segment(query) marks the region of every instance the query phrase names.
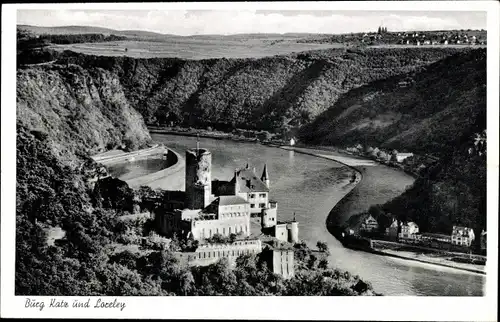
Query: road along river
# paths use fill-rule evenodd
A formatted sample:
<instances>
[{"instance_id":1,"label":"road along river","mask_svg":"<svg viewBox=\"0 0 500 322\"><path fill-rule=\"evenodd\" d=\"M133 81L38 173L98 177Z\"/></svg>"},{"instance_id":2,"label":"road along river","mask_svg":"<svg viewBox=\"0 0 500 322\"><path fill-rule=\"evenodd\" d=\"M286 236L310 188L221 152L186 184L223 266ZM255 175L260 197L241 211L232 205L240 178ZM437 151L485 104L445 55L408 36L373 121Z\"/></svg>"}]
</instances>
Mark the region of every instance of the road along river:
<instances>
[{"instance_id":1,"label":"road along river","mask_svg":"<svg viewBox=\"0 0 500 322\"><path fill-rule=\"evenodd\" d=\"M475 296L482 295L486 277L477 274L458 271L454 269L377 255L344 248L340 242L328 232L326 225L327 217L337 216L341 222L356 212L365 210L372 204L382 203L402 193L408 185L412 184L414 179L410 176L400 171L368 161L324 151L315 152L342 158L342 162L356 166L363 173L363 179L354 189L350 182L353 170L338 162L296 152L256 144L200 138L200 147L208 149L212 152L212 179L227 180L232 179L235 167L243 167L247 162L260 174L266 162L270 178L271 198L278 202L278 217L283 220L292 219L294 211L300 228L299 237L314 247L317 241L324 241L330 246L330 265L358 275L372 284L375 290L386 295L434 295ZM152 134L153 141L164 144L184 157L185 149L196 147L196 138L172 135ZM184 190L184 169L167 177L147 184L152 187L173 190ZM115 168L125 181L157 170L154 163L141 163L135 167L125 166L127 170ZM336 207L337 203L351 190L354 190Z\"/></svg>"}]
</instances>

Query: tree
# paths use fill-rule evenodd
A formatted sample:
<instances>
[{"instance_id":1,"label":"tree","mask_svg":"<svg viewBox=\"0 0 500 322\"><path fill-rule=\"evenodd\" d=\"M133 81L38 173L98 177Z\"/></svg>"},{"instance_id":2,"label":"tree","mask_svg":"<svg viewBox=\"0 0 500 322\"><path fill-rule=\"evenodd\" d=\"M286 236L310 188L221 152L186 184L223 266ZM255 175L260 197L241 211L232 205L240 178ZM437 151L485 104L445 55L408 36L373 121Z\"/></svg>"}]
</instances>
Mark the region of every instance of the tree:
<instances>
[{"instance_id":1,"label":"tree","mask_svg":"<svg viewBox=\"0 0 500 322\"><path fill-rule=\"evenodd\" d=\"M326 258L322 258L319 262L318 264L318 268L321 269L327 269L328 267L328 260Z\"/></svg>"},{"instance_id":2,"label":"tree","mask_svg":"<svg viewBox=\"0 0 500 322\"><path fill-rule=\"evenodd\" d=\"M329 249L328 245L324 242L320 241L318 241L316 245L318 249L320 252L329 253Z\"/></svg>"}]
</instances>

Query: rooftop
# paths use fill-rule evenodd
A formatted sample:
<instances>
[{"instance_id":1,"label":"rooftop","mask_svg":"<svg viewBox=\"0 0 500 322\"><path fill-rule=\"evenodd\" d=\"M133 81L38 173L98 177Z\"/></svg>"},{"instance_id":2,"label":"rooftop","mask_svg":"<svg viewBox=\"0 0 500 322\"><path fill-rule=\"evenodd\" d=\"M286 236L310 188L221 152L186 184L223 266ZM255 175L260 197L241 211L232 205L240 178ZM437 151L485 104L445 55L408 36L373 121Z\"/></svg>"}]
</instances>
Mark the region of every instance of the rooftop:
<instances>
[{"instance_id":1,"label":"rooftop","mask_svg":"<svg viewBox=\"0 0 500 322\"><path fill-rule=\"evenodd\" d=\"M214 204L218 204L220 206L235 205L248 204L248 202L246 200L239 196L220 196L213 201Z\"/></svg>"},{"instance_id":2,"label":"rooftop","mask_svg":"<svg viewBox=\"0 0 500 322\"><path fill-rule=\"evenodd\" d=\"M240 192L269 192L269 189L265 183L259 178L257 176L253 170L249 169L240 169L235 172L236 176L230 182L235 185L236 179L239 186Z\"/></svg>"}]
</instances>

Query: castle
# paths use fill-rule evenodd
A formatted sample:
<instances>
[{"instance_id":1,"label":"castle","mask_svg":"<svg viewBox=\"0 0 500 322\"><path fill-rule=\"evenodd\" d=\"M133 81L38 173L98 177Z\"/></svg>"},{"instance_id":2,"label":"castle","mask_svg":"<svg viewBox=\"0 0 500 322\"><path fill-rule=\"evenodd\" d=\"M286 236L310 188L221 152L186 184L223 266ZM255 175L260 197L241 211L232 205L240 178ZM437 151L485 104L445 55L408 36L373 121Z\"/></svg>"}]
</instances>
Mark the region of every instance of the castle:
<instances>
[{"instance_id":1,"label":"castle","mask_svg":"<svg viewBox=\"0 0 500 322\"><path fill-rule=\"evenodd\" d=\"M258 237L251 237L251 217L260 217L261 234L273 237L282 242L298 243L298 223L294 220L290 222L282 222L277 220L277 202L269 199L270 179L266 164L259 179L255 172L255 168L251 169L248 163L244 168L235 170L233 178L229 181L211 181L211 168L212 156L210 151L198 147L186 151L185 184L185 192L170 192L168 200L164 200L163 208L155 213L155 218L159 232L168 236L176 235L182 238L191 238L200 242L200 247L194 252L179 255L192 265L209 265L221 257L227 257L233 259L242 254L263 252L263 246ZM279 247L264 247L266 255L274 271L286 277L293 276L293 254ZM237 236L238 242L219 244L208 243L207 240L216 235L229 237L233 234ZM283 268L281 263L276 268L277 258L281 258L282 252L287 259Z\"/></svg>"}]
</instances>

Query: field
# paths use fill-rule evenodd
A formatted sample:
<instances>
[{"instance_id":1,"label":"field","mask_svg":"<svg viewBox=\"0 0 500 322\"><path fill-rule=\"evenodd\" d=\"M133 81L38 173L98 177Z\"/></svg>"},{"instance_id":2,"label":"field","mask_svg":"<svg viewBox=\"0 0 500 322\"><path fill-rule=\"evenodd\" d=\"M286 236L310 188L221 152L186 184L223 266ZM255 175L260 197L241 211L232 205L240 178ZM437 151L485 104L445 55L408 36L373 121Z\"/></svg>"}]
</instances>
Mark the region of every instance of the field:
<instances>
[{"instance_id":1,"label":"field","mask_svg":"<svg viewBox=\"0 0 500 322\"><path fill-rule=\"evenodd\" d=\"M170 40L156 41L120 41L101 43L86 43L62 45L52 45L52 48L60 50L71 50L77 52L86 54L110 56L127 56L137 58L151 58L155 57L164 58L180 57L186 59L233 58L257 58L269 56L280 55L311 50L324 49L344 46L339 44L330 44L298 43L292 40L258 39L243 39L239 40L231 39L198 39L191 37L175 37Z\"/></svg>"}]
</instances>

